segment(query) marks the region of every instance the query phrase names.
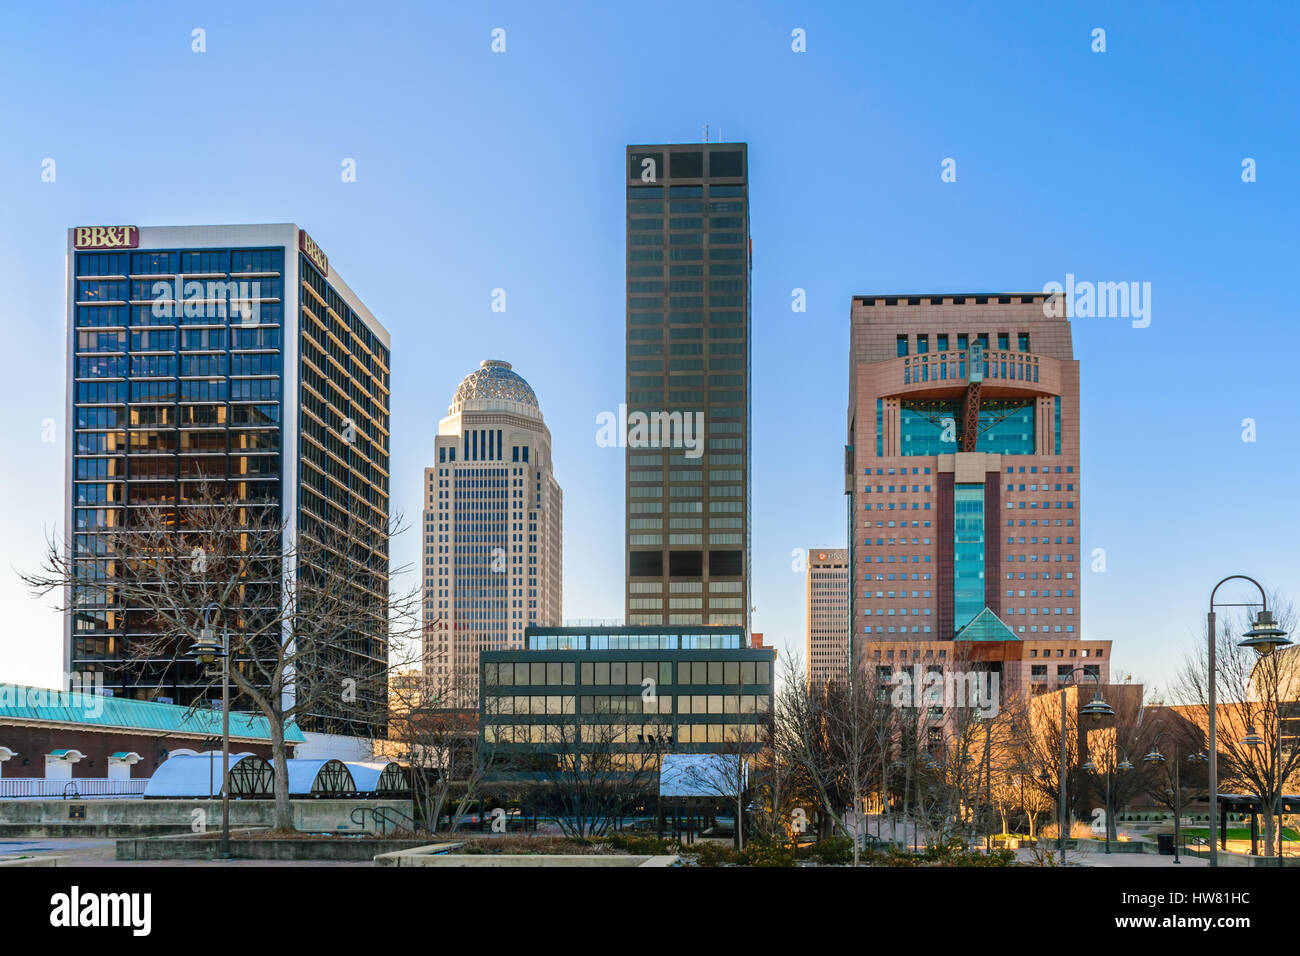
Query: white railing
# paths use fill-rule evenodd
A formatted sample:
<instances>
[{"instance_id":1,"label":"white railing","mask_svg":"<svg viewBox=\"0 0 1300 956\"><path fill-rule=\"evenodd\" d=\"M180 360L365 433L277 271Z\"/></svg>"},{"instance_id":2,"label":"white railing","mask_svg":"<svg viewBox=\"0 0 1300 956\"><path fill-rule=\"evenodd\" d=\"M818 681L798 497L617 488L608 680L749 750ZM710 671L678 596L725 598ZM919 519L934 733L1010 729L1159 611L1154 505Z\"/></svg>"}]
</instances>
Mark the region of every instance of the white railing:
<instances>
[{"instance_id":1,"label":"white railing","mask_svg":"<svg viewBox=\"0 0 1300 956\"><path fill-rule=\"evenodd\" d=\"M20 778L6 779L0 778L0 798L70 798L122 798L143 797L148 779L111 780L103 778L82 778L64 779L42 778Z\"/></svg>"}]
</instances>

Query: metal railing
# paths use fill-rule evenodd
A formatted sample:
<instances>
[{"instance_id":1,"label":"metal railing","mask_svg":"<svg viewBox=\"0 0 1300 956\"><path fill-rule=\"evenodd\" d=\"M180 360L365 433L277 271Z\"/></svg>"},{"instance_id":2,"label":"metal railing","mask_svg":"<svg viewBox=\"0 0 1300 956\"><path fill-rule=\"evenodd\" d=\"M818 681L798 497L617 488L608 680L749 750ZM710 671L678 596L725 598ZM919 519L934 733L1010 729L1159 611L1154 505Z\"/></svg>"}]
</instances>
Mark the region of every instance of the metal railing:
<instances>
[{"instance_id":1,"label":"metal railing","mask_svg":"<svg viewBox=\"0 0 1300 956\"><path fill-rule=\"evenodd\" d=\"M434 832L424 824L397 808L386 806L363 806L352 809L350 816L353 823L365 829L367 814L372 819L376 833L386 834L395 830L403 830L413 833L423 832L431 834Z\"/></svg>"},{"instance_id":2,"label":"metal railing","mask_svg":"<svg viewBox=\"0 0 1300 956\"><path fill-rule=\"evenodd\" d=\"M37 778L20 778L6 779L0 778L0 799L43 798L79 799L94 798L131 798L143 796L148 780L142 779L110 780L103 778L75 778L71 779Z\"/></svg>"}]
</instances>

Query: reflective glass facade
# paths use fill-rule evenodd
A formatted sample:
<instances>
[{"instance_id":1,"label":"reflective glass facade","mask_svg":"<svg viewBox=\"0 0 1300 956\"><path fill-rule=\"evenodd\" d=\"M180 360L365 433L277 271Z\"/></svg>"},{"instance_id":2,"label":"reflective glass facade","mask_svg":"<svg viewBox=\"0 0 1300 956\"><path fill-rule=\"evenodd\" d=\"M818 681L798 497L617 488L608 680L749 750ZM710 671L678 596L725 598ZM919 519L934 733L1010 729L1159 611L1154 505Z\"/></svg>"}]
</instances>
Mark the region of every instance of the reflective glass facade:
<instances>
[{"instance_id":1,"label":"reflective glass facade","mask_svg":"<svg viewBox=\"0 0 1300 956\"><path fill-rule=\"evenodd\" d=\"M903 456L949 454L959 451L958 435L962 409L958 401L920 400L902 400L899 407L900 451ZM1014 455L1034 455L1035 421L1035 402L1031 400L1007 400L985 399L980 402L980 419L976 450L980 452ZM1059 415L1056 422L1059 449ZM877 427L878 443L881 429Z\"/></svg>"},{"instance_id":2,"label":"reflective glass facade","mask_svg":"<svg viewBox=\"0 0 1300 956\"><path fill-rule=\"evenodd\" d=\"M953 542L954 562L954 602L955 626L958 630L972 620L985 606L985 539L984 484L957 484L954 488L954 538Z\"/></svg>"},{"instance_id":3,"label":"reflective glass facade","mask_svg":"<svg viewBox=\"0 0 1300 956\"><path fill-rule=\"evenodd\" d=\"M141 509L161 509L178 524L203 482L217 495L255 504L270 522L281 521L284 248L173 249L73 253L75 285L72 313L72 526L77 574L106 578L117 570L106 550L103 532L129 526ZM103 592L87 591L71 616L70 671L102 671L105 686L118 696L149 697L159 694L187 704L201 683L192 663L179 662L163 677L168 661L141 662L133 674L119 671L132 639L152 634L143 609L103 603ZM260 600L278 602L279 581L261 581Z\"/></svg>"},{"instance_id":4,"label":"reflective glass facade","mask_svg":"<svg viewBox=\"0 0 1300 956\"><path fill-rule=\"evenodd\" d=\"M358 675L387 664L382 605L387 587L388 444L388 344L381 327L349 306L344 295L300 249L299 229L286 225L139 228L138 249L82 252L69 241L69 516L78 573L103 580L117 572L104 544L104 531L130 526L142 509L161 509L168 520L182 526L203 482L218 498L249 506L239 512L252 523L289 524L308 537L363 524L382 533L361 535L343 565L300 568L306 586L353 591L358 609L356 633L346 636L350 669ZM99 670L114 696L187 702L210 692L189 660L134 661L124 670L132 640L153 634L142 608L110 606L90 591L74 598L64 658L68 671ZM282 587L277 573L240 589L242 608L278 613ZM306 728L365 735L370 728L351 725L342 713L304 715Z\"/></svg>"}]
</instances>

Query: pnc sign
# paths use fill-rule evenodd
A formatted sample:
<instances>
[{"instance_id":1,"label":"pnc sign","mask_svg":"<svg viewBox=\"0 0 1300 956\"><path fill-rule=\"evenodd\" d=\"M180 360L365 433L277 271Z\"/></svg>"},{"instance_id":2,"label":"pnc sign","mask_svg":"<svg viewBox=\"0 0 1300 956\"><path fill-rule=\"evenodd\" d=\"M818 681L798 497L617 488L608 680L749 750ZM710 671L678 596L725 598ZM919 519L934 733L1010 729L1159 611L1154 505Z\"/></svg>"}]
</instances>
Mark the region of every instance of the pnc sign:
<instances>
[{"instance_id":1,"label":"pnc sign","mask_svg":"<svg viewBox=\"0 0 1300 956\"><path fill-rule=\"evenodd\" d=\"M86 249L94 249L137 248L139 243L139 231L137 226L86 226L74 228L74 248L79 250Z\"/></svg>"},{"instance_id":2,"label":"pnc sign","mask_svg":"<svg viewBox=\"0 0 1300 956\"><path fill-rule=\"evenodd\" d=\"M305 231L299 229L299 245L300 249L320 271L324 277L328 277L328 258L320 248Z\"/></svg>"}]
</instances>

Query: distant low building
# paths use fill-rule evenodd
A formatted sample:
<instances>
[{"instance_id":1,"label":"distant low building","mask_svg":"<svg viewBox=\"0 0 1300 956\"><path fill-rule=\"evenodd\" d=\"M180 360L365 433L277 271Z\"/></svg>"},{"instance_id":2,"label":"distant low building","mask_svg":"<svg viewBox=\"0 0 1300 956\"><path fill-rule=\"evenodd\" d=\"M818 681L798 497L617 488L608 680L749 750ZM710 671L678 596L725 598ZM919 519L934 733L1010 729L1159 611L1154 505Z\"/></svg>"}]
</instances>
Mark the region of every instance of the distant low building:
<instances>
[{"instance_id":1,"label":"distant low building","mask_svg":"<svg viewBox=\"0 0 1300 956\"><path fill-rule=\"evenodd\" d=\"M813 549L808 549L806 593L806 673L809 684L820 685L834 679L845 679L849 668L849 557L846 549Z\"/></svg>"},{"instance_id":2,"label":"distant low building","mask_svg":"<svg viewBox=\"0 0 1300 956\"><path fill-rule=\"evenodd\" d=\"M222 715L217 709L197 708L10 684L0 684L0 796L9 795L3 782L37 778L60 780L144 780L164 761L179 751L197 752L221 749ZM271 752L268 721L262 716L231 712L230 719L231 750L270 759ZM291 755L306 740L297 725L286 727L286 741Z\"/></svg>"}]
</instances>

